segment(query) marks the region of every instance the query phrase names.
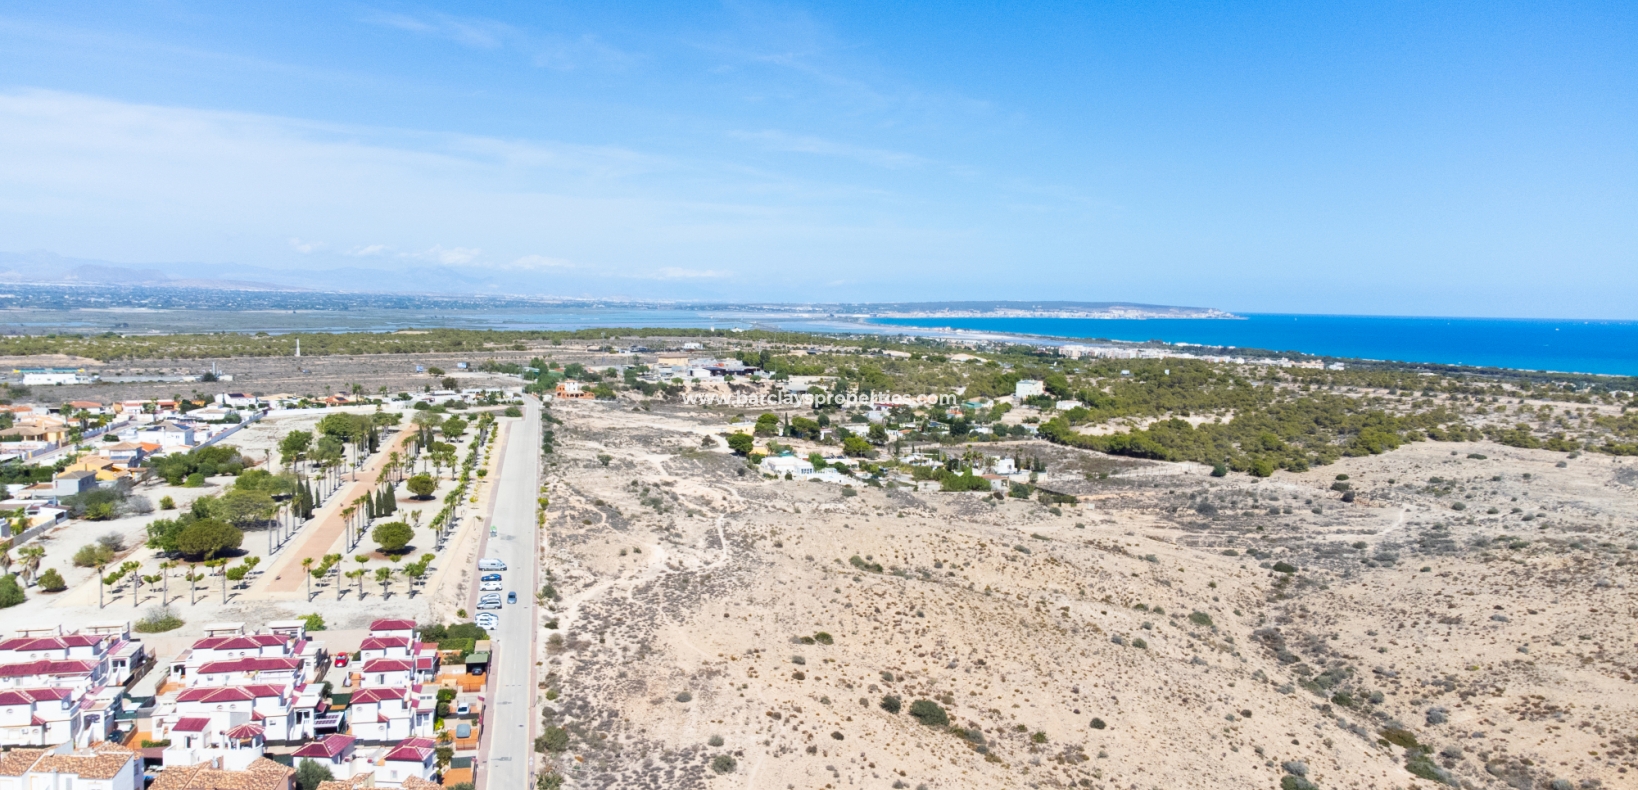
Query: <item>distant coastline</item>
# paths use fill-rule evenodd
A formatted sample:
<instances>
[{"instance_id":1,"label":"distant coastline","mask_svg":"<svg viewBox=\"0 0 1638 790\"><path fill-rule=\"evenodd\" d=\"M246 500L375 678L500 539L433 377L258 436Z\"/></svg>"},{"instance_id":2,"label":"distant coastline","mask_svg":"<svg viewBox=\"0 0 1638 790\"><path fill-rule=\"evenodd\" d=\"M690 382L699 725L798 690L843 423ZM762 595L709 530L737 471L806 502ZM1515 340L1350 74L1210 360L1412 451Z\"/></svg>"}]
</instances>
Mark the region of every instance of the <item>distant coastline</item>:
<instances>
[{"instance_id":1,"label":"distant coastline","mask_svg":"<svg viewBox=\"0 0 1638 790\"><path fill-rule=\"evenodd\" d=\"M1549 319L1446 318L1280 314L1244 314L1239 321L1202 321L1185 319L1103 320L1036 318L941 318L936 323L910 318L884 317L871 320L880 330L976 333L987 335L1050 338L1048 342L1103 341L1130 343L1157 342L1175 346L1257 350L1328 358L1623 376L1638 376L1638 322Z\"/></svg>"}]
</instances>

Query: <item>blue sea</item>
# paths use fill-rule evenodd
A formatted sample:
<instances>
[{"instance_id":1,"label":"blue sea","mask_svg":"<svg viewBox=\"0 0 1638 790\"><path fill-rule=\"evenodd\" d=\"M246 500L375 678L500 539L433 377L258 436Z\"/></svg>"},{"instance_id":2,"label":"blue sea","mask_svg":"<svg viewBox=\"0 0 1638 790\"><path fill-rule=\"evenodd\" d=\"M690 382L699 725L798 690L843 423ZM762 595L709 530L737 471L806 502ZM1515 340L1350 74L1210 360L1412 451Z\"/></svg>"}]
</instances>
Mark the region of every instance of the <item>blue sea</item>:
<instances>
[{"instance_id":1,"label":"blue sea","mask_svg":"<svg viewBox=\"0 0 1638 790\"><path fill-rule=\"evenodd\" d=\"M1169 342L1300 352L1324 356L1614 375L1638 375L1638 322L1622 321L1392 317L1272 314L1246 314L1242 320L1195 319L948 318L926 319L875 319L872 323L899 327L942 328L1063 338Z\"/></svg>"}]
</instances>

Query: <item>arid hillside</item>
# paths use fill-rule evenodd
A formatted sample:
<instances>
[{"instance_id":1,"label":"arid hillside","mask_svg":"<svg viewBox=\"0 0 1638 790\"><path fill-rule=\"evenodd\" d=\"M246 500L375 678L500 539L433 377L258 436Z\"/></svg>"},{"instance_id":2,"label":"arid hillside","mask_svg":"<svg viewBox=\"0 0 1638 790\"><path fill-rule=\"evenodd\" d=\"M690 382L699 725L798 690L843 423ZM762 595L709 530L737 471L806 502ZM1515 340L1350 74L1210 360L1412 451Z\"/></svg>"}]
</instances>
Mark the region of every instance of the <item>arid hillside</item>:
<instances>
[{"instance_id":1,"label":"arid hillside","mask_svg":"<svg viewBox=\"0 0 1638 790\"><path fill-rule=\"evenodd\" d=\"M547 566L552 570L540 705L547 727L540 746L574 787L1216 788L1629 787L1637 764L1633 572L1638 461L1473 443L1424 442L1295 474L1211 476L1207 466L1116 459L1033 440L982 447L983 452L1036 455L1047 461L1040 485L1076 490L1080 504L1047 505L1033 499L764 478L727 450L723 417L681 406L559 402L548 477Z\"/></svg>"}]
</instances>

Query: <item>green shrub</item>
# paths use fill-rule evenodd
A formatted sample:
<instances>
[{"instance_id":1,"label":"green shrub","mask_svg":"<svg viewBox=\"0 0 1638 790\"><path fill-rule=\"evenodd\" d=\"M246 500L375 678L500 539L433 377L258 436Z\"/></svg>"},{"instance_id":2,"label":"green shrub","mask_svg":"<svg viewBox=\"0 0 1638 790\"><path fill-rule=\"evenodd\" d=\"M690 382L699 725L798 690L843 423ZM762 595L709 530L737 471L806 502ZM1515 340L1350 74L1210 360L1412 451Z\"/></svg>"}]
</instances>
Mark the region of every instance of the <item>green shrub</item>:
<instances>
[{"instance_id":1,"label":"green shrub","mask_svg":"<svg viewBox=\"0 0 1638 790\"><path fill-rule=\"evenodd\" d=\"M72 561L75 567L94 567L108 564L115 557L115 552L108 547L100 544L86 544L78 549L72 557Z\"/></svg>"},{"instance_id":2,"label":"green shrub","mask_svg":"<svg viewBox=\"0 0 1638 790\"><path fill-rule=\"evenodd\" d=\"M1213 621L1210 615L1203 612L1195 611L1190 614L1188 620L1196 625L1208 627L1213 626Z\"/></svg>"},{"instance_id":3,"label":"green shrub","mask_svg":"<svg viewBox=\"0 0 1638 790\"><path fill-rule=\"evenodd\" d=\"M853 555L849 560L849 564L857 569L874 573L881 573L885 570L880 563L868 562L857 555Z\"/></svg>"},{"instance_id":4,"label":"green shrub","mask_svg":"<svg viewBox=\"0 0 1638 790\"><path fill-rule=\"evenodd\" d=\"M891 714L898 714L902 708L902 701L898 696L892 695L885 695L880 699L879 706L884 710Z\"/></svg>"},{"instance_id":5,"label":"green shrub","mask_svg":"<svg viewBox=\"0 0 1638 790\"><path fill-rule=\"evenodd\" d=\"M326 630L326 624L322 615L317 613L313 613L303 618L305 629L308 631L322 631Z\"/></svg>"},{"instance_id":6,"label":"green shrub","mask_svg":"<svg viewBox=\"0 0 1638 790\"><path fill-rule=\"evenodd\" d=\"M1273 570L1279 573L1291 574L1296 573L1298 569L1294 566L1284 561L1274 563Z\"/></svg>"},{"instance_id":7,"label":"green shrub","mask_svg":"<svg viewBox=\"0 0 1638 790\"><path fill-rule=\"evenodd\" d=\"M1382 738L1392 744L1407 749L1419 749L1420 745L1412 732L1403 728L1387 728L1379 732Z\"/></svg>"},{"instance_id":8,"label":"green shrub","mask_svg":"<svg viewBox=\"0 0 1638 790\"><path fill-rule=\"evenodd\" d=\"M23 603L26 599L26 595L13 574L8 574L0 577L0 608L8 608Z\"/></svg>"},{"instance_id":9,"label":"green shrub","mask_svg":"<svg viewBox=\"0 0 1638 790\"><path fill-rule=\"evenodd\" d=\"M1093 718L1090 724L1091 728L1097 730L1102 730L1106 728L1106 722L1100 718Z\"/></svg>"},{"instance_id":10,"label":"green shrub","mask_svg":"<svg viewBox=\"0 0 1638 790\"><path fill-rule=\"evenodd\" d=\"M725 741L721 735L712 735L708 740L708 745L712 747L720 747L724 745Z\"/></svg>"},{"instance_id":11,"label":"green shrub","mask_svg":"<svg viewBox=\"0 0 1638 790\"><path fill-rule=\"evenodd\" d=\"M46 570L40 575L36 581L37 586L43 591L48 592L59 592L65 590L67 586L64 580L56 569L52 568Z\"/></svg>"},{"instance_id":12,"label":"green shrub","mask_svg":"<svg viewBox=\"0 0 1638 790\"><path fill-rule=\"evenodd\" d=\"M725 774L732 773L737 767L736 761L729 755L723 754L713 758L711 762L711 767L714 772L718 774Z\"/></svg>"},{"instance_id":13,"label":"green shrub","mask_svg":"<svg viewBox=\"0 0 1638 790\"><path fill-rule=\"evenodd\" d=\"M396 521L378 525L370 533L371 539L378 544L381 551L388 554L401 551L414 539L414 530L407 522Z\"/></svg>"},{"instance_id":14,"label":"green shrub","mask_svg":"<svg viewBox=\"0 0 1638 790\"><path fill-rule=\"evenodd\" d=\"M921 699L912 703L909 710L909 715L918 720L921 724L929 726L946 726L949 721L948 715L942 706L931 700Z\"/></svg>"},{"instance_id":15,"label":"green shrub","mask_svg":"<svg viewBox=\"0 0 1638 790\"><path fill-rule=\"evenodd\" d=\"M569 745L569 734L567 730L561 727L549 726L535 739L535 748L537 752L561 753L567 750Z\"/></svg>"},{"instance_id":16,"label":"green shrub","mask_svg":"<svg viewBox=\"0 0 1638 790\"><path fill-rule=\"evenodd\" d=\"M142 633L160 633L178 629L186 623L176 616L167 608L157 608L152 610L134 625L135 630Z\"/></svg>"},{"instance_id":17,"label":"green shrub","mask_svg":"<svg viewBox=\"0 0 1638 790\"><path fill-rule=\"evenodd\" d=\"M833 637L829 633L821 631L816 633L813 638L818 644L825 645L832 645L834 641Z\"/></svg>"},{"instance_id":18,"label":"green shrub","mask_svg":"<svg viewBox=\"0 0 1638 790\"><path fill-rule=\"evenodd\" d=\"M1281 790L1319 790L1317 786L1310 781L1303 777L1288 774L1282 777L1280 785Z\"/></svg>"}]
</instances>

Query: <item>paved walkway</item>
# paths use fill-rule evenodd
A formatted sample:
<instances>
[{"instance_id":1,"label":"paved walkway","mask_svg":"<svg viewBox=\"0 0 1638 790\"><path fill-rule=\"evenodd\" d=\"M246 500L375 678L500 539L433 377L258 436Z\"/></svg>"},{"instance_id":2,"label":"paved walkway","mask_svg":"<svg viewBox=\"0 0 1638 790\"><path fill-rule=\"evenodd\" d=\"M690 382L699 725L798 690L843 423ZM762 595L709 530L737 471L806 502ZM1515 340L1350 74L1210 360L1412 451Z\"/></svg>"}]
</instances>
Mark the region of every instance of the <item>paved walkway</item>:
<instances>
[{"instance_id":1,"label":"paved walkway","mask_svg":"<svg viewBox=\"0 0 1638 790\"><path fill-rule=\"evenodd\" d=\"M302 559L311 558L317 564L346 533L346 521L341 514L342 509L361 496L375 491L379 484L382 469L393 450L401 450L415 435L414 431L402 430L391 445L383 446L365 466L354 473L355 482L345 484L318 515L318 524L303 526L303 534L298 534L299 546L284 552L264 576L270 580L265 590L275 593L286 593L304 590L306 572L301 566Z\"/></svg>"}]
</instances>

